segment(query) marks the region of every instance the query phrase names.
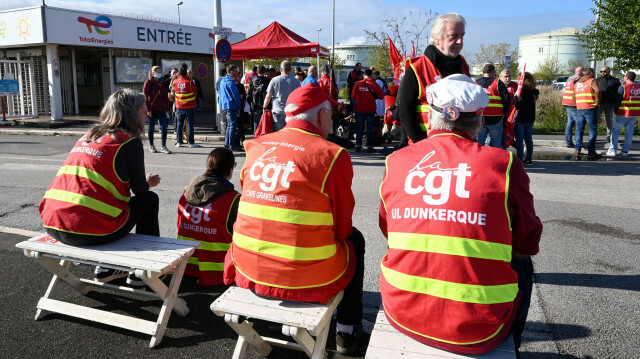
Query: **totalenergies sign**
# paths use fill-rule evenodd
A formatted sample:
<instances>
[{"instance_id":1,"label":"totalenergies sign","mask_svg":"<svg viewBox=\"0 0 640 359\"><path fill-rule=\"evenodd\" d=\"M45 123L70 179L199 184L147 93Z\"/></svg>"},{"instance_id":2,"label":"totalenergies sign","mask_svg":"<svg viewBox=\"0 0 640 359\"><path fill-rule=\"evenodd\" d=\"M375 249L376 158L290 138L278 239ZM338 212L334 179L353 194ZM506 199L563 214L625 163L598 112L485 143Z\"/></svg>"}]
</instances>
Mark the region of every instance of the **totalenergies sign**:
<instances>
[{"instance_id":1,"label":"totalenergies sign","mask_svg":"<svg viewBox=\"0 0 640 359\"><path fill-rule=\"evenodd\" d=\"M107 29L112 26L112 22L110 18L106 16L99 16L92 20L82 16L77 17L78 22L85 24L89 33L92 33L93 28L98 34L103 35L109 35L110 31L102 29Z\"/></svg>"}]
</instances>

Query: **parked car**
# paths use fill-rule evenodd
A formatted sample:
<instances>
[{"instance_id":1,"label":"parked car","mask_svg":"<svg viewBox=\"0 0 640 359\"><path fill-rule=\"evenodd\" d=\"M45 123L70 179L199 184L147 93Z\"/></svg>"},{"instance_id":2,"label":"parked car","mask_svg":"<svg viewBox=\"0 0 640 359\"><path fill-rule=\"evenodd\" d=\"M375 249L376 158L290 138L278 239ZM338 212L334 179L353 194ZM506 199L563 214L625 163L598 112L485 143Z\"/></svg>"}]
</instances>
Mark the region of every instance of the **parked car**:
<instances>
[{"instance_id":1,"label":"parked car","mask_svg":"<svg viewBox=\"0 0 640 359\"><path fill-rule=\"evenodd\" d=\"M566 82L569 78L569 76L560 76L556 78L556 79L552 84L553 87L561 91L564 91L565 84Z\"/></svg>"}]
</instances>

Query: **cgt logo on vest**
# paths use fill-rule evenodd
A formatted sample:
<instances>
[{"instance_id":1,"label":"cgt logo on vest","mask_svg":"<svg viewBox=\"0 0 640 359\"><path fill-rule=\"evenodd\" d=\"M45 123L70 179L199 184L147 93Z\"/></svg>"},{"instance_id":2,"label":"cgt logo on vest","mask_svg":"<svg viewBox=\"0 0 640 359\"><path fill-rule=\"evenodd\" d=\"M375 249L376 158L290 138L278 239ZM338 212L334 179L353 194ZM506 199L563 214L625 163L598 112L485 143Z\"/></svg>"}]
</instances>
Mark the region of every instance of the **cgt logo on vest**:
<instances>
[{"instance_id":1,"label":"cgt logo on vest","mask_svg":"<svg viewBox=\"0 0 640 359\"><path fill-rule=\"evenodd\" d=\"M295 165L293 161L289 161L285 164L279 163L277 161L277 156L266 157L277 149L273 146L257 159L253 163L249 172L251 180L256 181L260 181L259 187L263 190L269 192L274 191L278 182L285 188L289 188L291 182L288 182L288 178L291 173L295 172Z\"/></svg>"},{"instance_id":2,"label":"cgt logo on vest","mask_svg":"<svg viewBox=\"0 0 640 359\"><path fill-rule=\"evenodd\" d=\"M469 198L469 191L465 189L466 182L466 178L471 176L470 167L465 163L459 163L457 168L441 168L441 161L430 161L435 155L435 151L431 151L411 170L405 180L405 184L404 188L405 192L411 195L419 194L423 192L427 192L423 197L424 202L430 205L441 205L448 201L451 190L452 177L456 176L455 193L459 198ZM431 169L426 174L424 169Z\"/></svg>"}]
</instances>

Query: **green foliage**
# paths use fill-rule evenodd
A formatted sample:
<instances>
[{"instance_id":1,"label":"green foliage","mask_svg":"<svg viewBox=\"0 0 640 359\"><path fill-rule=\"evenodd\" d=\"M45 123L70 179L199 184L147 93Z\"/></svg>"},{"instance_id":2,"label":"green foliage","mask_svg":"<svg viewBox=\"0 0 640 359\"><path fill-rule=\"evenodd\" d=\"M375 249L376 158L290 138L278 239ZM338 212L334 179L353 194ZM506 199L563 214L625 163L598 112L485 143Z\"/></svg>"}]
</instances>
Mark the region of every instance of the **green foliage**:
<instances>
[{"instance_id":1,"label":"green foliage","mask_svg":"<svg viewBox=\"0 0 640 359\"><path fill-rule=\"evenodd\" d=\"M570 76L574 75L576 67L586 67L585 64L573 59L569 59L567 63L563 70L564 70L564 75L568 75Z\"/></svg>"},{"instance_id":2,"label":"green foliage","mask_svg":"<svg viewBox=\"0 0 640 359\"><path fill-rule=\"evenodd\" d=\"M339 71L343 68L346 62L344 59L340 58L339 54L335 53L332 58L334 66L334 71L338 72ZM310 65L317 66L317 57L311 57L313 58L309 58L309 61ZM321 58L320 61L321 65L323 65L327 63L328 59L326 58Z\"/></svg>"},{"instance_id":3,"label":"green foliage","mask_svg":"<svg viewBox=\"0 0 640 359\"><path fill-rule=\"evenodd\" d=\"M369 51L370 65L381 71L380 72L382 77L388 77L393 76L393 69L390 61L388 44L387 46L381 45L374 45Z\"/></svg>"},{"instance_id":4,"label":"green foliage","mask_svg":"<svg viewBox=\"0 0 640 359\"><path fill-rule=\"evenodd\" d=\"M534 129L536 132L557 133L564 133L567 121L567 116L566 111L562 105L562 92L550 86L540 86L539 89L540 93L536 105L536 121L534 124Z\"/></svg>"},{"instance_id":5,"label":"green foliage","mask_svg":"<svg viewBox=\"0 0 640 359\"><path fill-rule=\"evenodd\" d=\"M552 82L562 73L562 69L558 60L556 57L550 57L540 63L535 74L535 78L544 82Z\"/></svg>"},{"instance_id":6,"label":"green foliage","mask_svg":"<svg viewBox=\"0 0 640 359\"><path fill-rule=\"evenodd\" d=\"M339 92L339 98L346 99L344 100L349 100L350 98L349 90L347 86L346 86L341 90Z\"/></svg>"},{"instance_id":7,"label":"green foliage","mask_svg":"<svg viewBox=\"0 0 640 359\"><path fill-rule=\"evenodd\" d=\"M298 58L283 58L281 59L257 59L249 60L245 61L245 67L250 69L254 66L258 66L262 65L268 68L273 68L277 69L279 74L280 65L283 60L289 60L293 64Z\"/></svg>"},{"instance_id":8,"label":"green foliage","mask_svg":"<svg viewBox=\"0 0 640 359\"><path fill-rule=\"evenodd\" d=\"M596 7L592 9L592 13L600 15L598 21L591 21L589 25L584 28L580 37L584 43L585 47L591 52L591 57L597 60L601 60L610 57L616 57L614 70L640 69L640 0L594 0Z\"/></svg>"}]
</instances>

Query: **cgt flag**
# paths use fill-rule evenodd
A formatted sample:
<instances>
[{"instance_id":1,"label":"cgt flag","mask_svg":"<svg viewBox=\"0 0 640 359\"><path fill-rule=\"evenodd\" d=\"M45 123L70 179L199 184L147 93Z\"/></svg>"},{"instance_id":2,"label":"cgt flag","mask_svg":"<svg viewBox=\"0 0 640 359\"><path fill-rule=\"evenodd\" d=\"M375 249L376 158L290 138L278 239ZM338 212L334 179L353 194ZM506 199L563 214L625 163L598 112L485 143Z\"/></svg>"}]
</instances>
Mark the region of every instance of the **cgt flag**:
<instances>
[{"instance_id":1,"label":"cgt flag","mask_svg":"<svg viewBox=\"0 0 640 359\"><path fill-rule=\"evenodd\" d=\"M415 57L415 50L414 41L411 42L411 47L410 56L411 58Z\"/></svg>"},{"instance_id":2,"label":"cgt flag","mask_svg":"<svg viewBox=\"0 0 640 359\"><path fill-rule=\"evenodd\" d=\"M518 113L518 111L511 103L509 116L505 125L504 131L505 141L505 147L507 148L513 143L514 139L514 129L516 120ZM523 69L518 82L518 87L514 96L520 97L522 90L523 86L524 74L526 70L526 62L523 66Z\"/></svg>"},{"instance_id":3,"label":"cgt flag","mask_svg":"<svg viewBox=\"0 0 640 359\"><path fill-rule=\"evenodd\" d=\"M390 61L392 65L394 74L394 80L398 81L403 70L402 69L403 59L390 37L388 35L389 43L389 51Z\"/></svg>"}]
</instances>

